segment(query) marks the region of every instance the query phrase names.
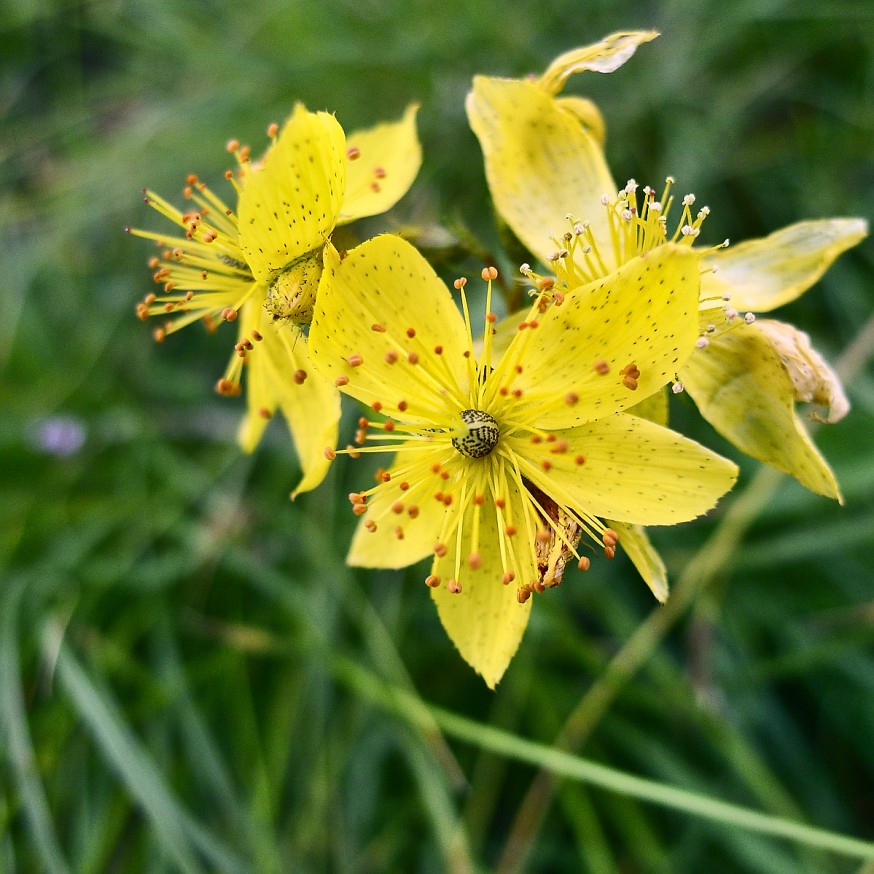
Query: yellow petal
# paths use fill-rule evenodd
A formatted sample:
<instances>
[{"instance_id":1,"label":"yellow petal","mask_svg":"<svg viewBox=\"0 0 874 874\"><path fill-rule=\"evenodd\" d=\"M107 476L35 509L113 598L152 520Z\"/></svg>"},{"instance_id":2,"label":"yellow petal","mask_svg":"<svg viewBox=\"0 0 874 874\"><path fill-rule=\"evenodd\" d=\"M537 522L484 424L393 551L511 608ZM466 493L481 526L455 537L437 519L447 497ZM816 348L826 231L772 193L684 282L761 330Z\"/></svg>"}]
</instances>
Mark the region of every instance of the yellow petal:
<instances>
[{"instance_id":1,"label":"yellow petal","mask_svg":"<svg viewBox=\"0 0 874 874\"><path fill-rule=\"evenodd\" d=\"M484 156L487 181L496 209L522 243L544 263L557 246L549 237L562 235L569 227L566 217L569 213L580 221L588 220L603 254L612 252L606 211L600 202L601 195L615 196L617 190L597 139L581 125L579 118L532 81L475 77L466 105L470 125L479 140Z\"/></svg>"},{"instance_id":2,"label":"yellow petal","mask_svg":"<svg viewBox=\"0 0 874 874\"><path fill-rule=\"evenodd\" d=\"M521 388L523 404L534 405L554 398L553 408L542 415L537 424L546 429L566 428L631 407L669 383L695 346L698 335L699 274L696 255L688 248L667 244L632 260L608 277L567 293L561 306L553 306L537 321L537 328L519 331L502 360L525 360L524 372L513 379L510 389ZM636 390L626 386L621 371L633 362L640 371ZM575 405L564 402L569 393L578 397Z\"/></svg>"},{"instance_id":3,"label":"yellow petal","mask_svg":"<svg viewBox=\"0 0 874 874\"><path fill-rule=\"evenodd\" d=\"M641 417L664 427L668 427L669 413L667 388L657 392L641 402L631 407L627 408L626 412L633 415Z\"/></svg>"},{"instance_id":4,"label":"yellow petal","mask_svg":"<svg viewBox=\"0 0 874 874\"><path fill-rule=\"evenodd\" d=\"M299 329L286 323L273 322L266 313L262 316L258 330L263 338L248 355L247 399L248 413L241 425L239 440L245 451L253 451L271 414L278 408L286 419L303 473L302 479L292 494L292 498L318 486L326 475L329 465L324 452L326 446L334 447L337 441L340 412L340 403L338 390L311 367L306 339ZM294 376L305 374L303 381L298 383Z\"/></svg>"},{"instance_id":5,"label":"yellow petal","mask_svg":"<svg viewBox=\"0 0 874 874\"><path fill-rule=\"evenodd\" d=\"M465 660L482 676L489 688L495 688L517 650L529 619L532 599L521 605L517 599L517 584L504 585L501 581L502 569L496 517L492 506L492 512L482 512L479 547L482 564L477 571L466 566L471 550L471 523L466 522L460 547L463 572L461 576L461 591L457 594L449 591L445 584L456 575L456 545L454 538L447 556L435 561L433 572L442 582L441 586L431 590L441 623ZM527 565L529 579L536 579L537 573L532 561L530 547L517 550L517 557ZM517 503L514 518L522 518L524 513L518 491L512 490L508 499Z\"/></svg>"},{"instance_id":6,"label":"yellow petal","mask_svg":"<svg viewBox=\"0 0 874 874\"><path fill-rule=\"evenodd\" d=\"M264 159L262 166L247 175L242 185L238 207L240 246L255 278L261 281L269 280L301 257L323 245L335 226L345 191L345 136L334 116L324 112L312 113L298 104Z\"/></svg>"},{"instance_id":7,"label":"yellow petal","mask_svg":"<svg viewBox=\"0 0 874 874\"><path fill-rule=\"evenodd\" d=\"M445 285L414 247L399 237L384 235L372 239L350 251L342 260L331 244L325 250L325 266L310 334L310 344L314 362L329 379L346 383L343 390L369 406L378 401L383 413L409 423L428 425L445 416L447 391L467 383L467 335L462 318Z\"/></svg>"},{"instance_id":8,"label":"yellow petal","mask_svg":"<svg viewBox=\"0 0 874 874\"><path fill-rule=\"evenodd\" d=\"M681 380L702 414L720 433L746 454L793 476L813 492L841 500L840 491L833 473L814 445L794 409L795 389L791 378L770 340L755 324L741 325L724 334L712 338L708 346L692 355L681 372Z\"/></svg>"},{"instance_id":9,"label":"yellow petal","mask_svg":"<svg viewBox=\"0 0 874 874\"><path fill-rule=\"evenodd\" d=\"M343 224L360 218L379 214L388 210L409 190L420 168L422 156L416 129L417 104L411 104L399 122L381 124L370 129L351 133L347 136L346 194L342 204L339 223Z\"/></svg>"},{"instance_id":10,"label":"yellow petal","mask_svg":"<svg viewBox=\"0 0 874 874\"><path fill-rule=\"evenodd\" d=\"M814 418L830 424L840 421L849 411L850 405L838 375L812 346L808 335L791 325L774 320L759 319L756 323L759 330L767 336L791 378L797 401L820 404L828 408L828 415L824 418L814 413Z\"/></svg>"},{"instance_id":11,"label":"yellow petal","mask_svg":"<svg viewBox=\"0 0 874 874\"><path fill-rule=\"evenodd\" d=\"M606 126L602 114L594 102L586 98L571 96L573 97L557 98L556 103L566 112L574 116L583 127L595 140L603 148L606 138Z\"/></svg>"},{"instance_id":12,"label":"yellow petal","mask_svg":"<svg viewBox=\"0 0 874 874\"><path fill-rule=\"evenodd\" d=\"M644 527L637 525L629 525L613 520L607 520L609 525L619 536L619 545L626 553L658 601L663 604L668 598L668 584L666 567L659 554L652 545Z\"/></svg>"},{"instance_id":13,"label":"yellow petal","mask_svg":"<svg viewBox=\"0 0 874 874\"><path fill-rule=\"evenodd\" d=\"M736 465L682 435L635 416L617 414L595 422L560 431L557 435L566 446L566 452L556 453L551 443L533 444L526 440L513 441L513 449L523 460L523 475L554 500L579 512L632 524L649 525L667 525L690 520L710 510L733 485L737 475ZM584 457L584 464L577 463L578 456Z\"/></svg>"},{"instance_id":14,"label":"yellow petal","mask_svg":"<svg viewBox=\"0 0 874 874\"><path fill-rule=\"evenodd\" d=\"M413 564L430 555L438 538L446 509L443 504L433 500L426 500L417 504L418 515L411 519L406 505L399 514L391 512L390 508L397 500L397 492L382 489L368 499L368 511L357 527L346 562L352 566L376 568L401 568ZM410 456L419 454L406 452L401 459L395 461L387 471L393 479L399 479L399 468L408 466L413 460ZM376 530L371 531L364 527L367 520L378 520ZM431 451L425 448L422 452L427 456ZM397 528L401 529L402 537L398 536Z\"/></svg>"},{"instance_id":15,"label":"yellow petal","mask_svg":"<svg viewBox=\"0 0 874 874\"><path fill-rule=\"evenodd\" d=\"M659 36L657 31L615 32L597 43L568 51L555 59L540 78L538 84L550 94L560 93L570 75L587 70L608 73L615 71L632 57L638 45L648 42Z\"/></svg>"},{"instance_id":16,"label":"yellow petal","mask_svg":"<svg viewBox=\"0 0 874 874\"><path fill-rule=\"evenodd\" d=\"M859 243L868 233L867 222L859 218L801 221L763 238L752 240L704 254L701 260L705 271L702 276L702 293L709 297L730 293L732 306L739 310L769 311L795 299L815 283L840 254Z\"/></svg>"}]
</instances>

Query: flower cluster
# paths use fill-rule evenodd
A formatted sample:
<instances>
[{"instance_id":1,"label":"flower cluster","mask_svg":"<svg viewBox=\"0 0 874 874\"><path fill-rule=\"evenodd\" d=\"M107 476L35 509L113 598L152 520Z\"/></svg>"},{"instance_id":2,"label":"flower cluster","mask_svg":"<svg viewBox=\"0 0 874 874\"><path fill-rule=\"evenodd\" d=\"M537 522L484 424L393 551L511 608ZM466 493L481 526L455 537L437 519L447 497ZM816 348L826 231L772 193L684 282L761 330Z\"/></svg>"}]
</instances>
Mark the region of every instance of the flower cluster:
<instances>
[{"instance_id":1,"label":"flower cluster","mask_svg":"<svg viewBox=\"0 0 874 874\"><path fill-rule=\"evenodd\" d=\"M536 595L560 584L570 563L585 571L597 554L609 559L623 548L659 600L667 598L666 570L647 537L646 526L682 523L709 511L736 481L736 465L667 427L667 395L686 390L706 418L741 451L797 477L809 489L840 500L838 483L795 412L799 400L827 405L827 421L838 421L849 408L838 379L803 333L784 323L754 317L791 300L815 283L835 258L868 233L862 219L810 220L738 246L698 244L708 211L691 194L675 197L671 178L660 193L631 180L618 189L604 157L604 121L588 99L559 96L569 77L584 70L611 73L656 33L622 33L558 57L538 79L475 78L467 103L469 122L482 147L490 193L498 212L538 265L520 265L531 296L527 306L499 320L494 266L483 270L485 318L468 303L468 278L457 278L449 290L422 254L401 236L383 233L344 252L331 238L339 225L392 208L412 184L422 160L412 106L400 121L346 136L334 116L297 106L282 129L270 126L271 145L259 160L236 141L228 144L238 166L225 175L237 198L233 208L195 176L188 177L183 211L148 190L145 201L182 230L170 235L134 229L160 248L151 265L158 289L137 307L141 318L162 317L157 339L199 320L211 331L223 322L238 322L234 355L217 388L222 395L239 395L245 374L247 408L238 439L247 452L256 447L268 419L280 409L289 425L304 474L294 494L317 487L337 455L390 454L372 486L348 495L352 512L360 519L347 560L362 567L402 568L431 557L424 577L443 625L464 659L494 688L518 648ZM341 393L360 403L357 431L347 444L339 435Z\"/></svg>"}]
</instances>

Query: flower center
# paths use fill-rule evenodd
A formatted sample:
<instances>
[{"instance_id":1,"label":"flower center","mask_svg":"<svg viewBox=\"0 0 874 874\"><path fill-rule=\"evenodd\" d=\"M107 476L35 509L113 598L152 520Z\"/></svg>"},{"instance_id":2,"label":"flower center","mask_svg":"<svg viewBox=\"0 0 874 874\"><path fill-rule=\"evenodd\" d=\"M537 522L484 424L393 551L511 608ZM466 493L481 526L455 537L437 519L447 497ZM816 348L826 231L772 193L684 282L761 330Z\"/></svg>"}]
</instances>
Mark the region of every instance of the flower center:
<instances>
[{"instance_id":1,"label":"flower center","mask_svg":"<svg viewBox=\"0 0 874 874\"><path fill-rule=\"evenodd\" d=\"M460 416L464 424L464 432L451 440L453 446L460 454L473 458L481 458L490 454L498 443L500 433L497 421L489 414L483 411L474 409L468 409L460 411Z\"/></svg>"},{"instance_id":2,"label":"flower center","mask_svg":"<svg viewBox=\"0 0 874 874\"><path fill-rule=\"evenodd\" d=\"M314 304L319 282L323 269L321 248L298 259L277 276L270 284L264 306L265 310L271 315L274 321L287 320L302 324L308 324L312 321Z\"/></svg>"}]
</instances>

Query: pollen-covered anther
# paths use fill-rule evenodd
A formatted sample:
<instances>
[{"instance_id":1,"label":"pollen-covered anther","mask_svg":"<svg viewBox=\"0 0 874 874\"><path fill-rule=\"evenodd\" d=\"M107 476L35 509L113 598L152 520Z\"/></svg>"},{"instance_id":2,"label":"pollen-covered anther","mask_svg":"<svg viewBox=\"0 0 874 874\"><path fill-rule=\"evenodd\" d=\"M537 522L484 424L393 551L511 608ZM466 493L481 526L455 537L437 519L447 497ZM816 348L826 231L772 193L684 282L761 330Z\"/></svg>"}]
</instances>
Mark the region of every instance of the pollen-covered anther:
<instances>
[{"instance_id":1,"label":"pollen-covered anther","mask_svg":"<svg viewBox=\"0 0 874 874\"><path fill-rule=\"evenodd\" d=\"M433 550L434 554L438 557L444 557L447 553L447 547L443 542L438 542L434 544Z\"/></svg>"},{"instance_id":2,"label":"pollen-covered anther","mask_svg":"<svg viewBox=\"0 0 874 874\"><path fill-rule=\"evenodd\" d=\"M519 604L523 604L527 602L531 595L533 590L531 586L527 585L522 585L517 591L517 601Z\"/></svg>"},{"instance_id":3,"label":"pollen-covered anther","mask_svg":"<svg viewBox=\"0 0 874 874\"><path fill-rule=\"evenodd\" d=\"M545 529L540 529L536 532L535 539L538 543L545 544L550 541L550 532Z\"/></svg>"},{"instance_id":4,"label":"pollen-covered anther","mask_svg":"<svg viewBox=\"0 0 874 874\"><path fill-rule=\"evenodd\" d=\"M404 531L401 525L395 527L393 532L397 540L404 540Z\"/></svg>"},{"instance_id":5,"label":"pollen-covered anther","mask_svg":"<svg viewBox=\"0 0 874 874\"><path fill-rule=\"evenodd\" d=\"M353 492L348 494L348 499L351 504L355 505L360 504L365 504L367 501L367 495L363 493L359 492Z\"/></svg>"},{"instance_id":6,"label":"pollen-covered anther","mask_svg":"<svg viewBox=\"0 0 874 874\"><path fill-rule=\"evenodd\" d=\"M336 458L336 453L334 449L330 446L326 446L324 450L324 456L327 460L332 461Z\"/></svg>"},{"instance_id":7,"label":"pollen-covered anther","mask_svg":"<svg viewBox=\"0 0 874 874\"><path fill-rule=\"evenodd\" d=\"M640 376L640 371L634 363L630 363L620 370L620 374L622 377L622 383L630 390L636 390L638 387L638 380Z\"/></svg>"},{"instance_id":8,"label":"pollen-covered anther","mask_svg":"<svg viewBox=\"0 0 874 874\"><path fill-rule=\"evenodd\" d=\"M586 556L581 556L578 561L577 566L579 570L584 572L589 570L591 563L590 559Z\"/></svg>"},{"instance_id":9,"label":"pollen-covered anther","mask_svg":"<svg viewBox=\"0 0 874 874\"><path fill-rule=\"evenodd\" d=\"M358 353L355 353L347 357L347 363L352 367L358 367L362 365L364 360L362 355Z\"/></svg>"},{"instance_id":10,"label":"pollen-covered anther","mask_svg":"<svg viewBox=\"0 0 874 874\"><path fill-rule=\"evenodd\" d=\"M516 535L517 531L516 527L509 524L505 526L504 532L506 536L511 537Z\"/></svg>"},{"instance_id":11,"label":"pollen-covered anther","mask_svg":"<svg viewBox=\"0 0 874 874\"><path fill-rule=\"evenodd\" d=\"M610 366L608 362L604 359L600 359L595 362L593 366L593 370L598 374L603 376L608 374L610 370Z\"/></svg>"},{"instance_id":12,"label":"pollen-covered anther","mask_svg":"<svg viewBox=\"0 0 874 874\"><path fill-rule=\"evenodd\" d=\"M222 378L217 381L215 389L217 393L223 396L230 397L239 395L241 391L239 384L225 378Z\"/></svg>"},{"instance_id":13,"label":"pollen-covered anther","mask_svg":"<svg viewBox=\"0 0 874 874\"><path fill-rule=\"evenodd\" d=\"M359 148L355 146L350 146L347 148L346 155L347 159L351 161L359 159L361 153Z\"/></svg>"},{"instance_id":14,"label":"pollen-covered anther","mask_svg":"<svg viewBox=\"0 0 874 874\"><path fill-rule=\"evenodd\" d=\"M425 577L425 583L428 587L433 588L438 588L441 584L441 579L437 576L432 574Z\"/></svg>"},{"instance_id":15,"label":"pollen-covered anther","mask_svg":"<svg viewBox=\"0 0 874 874\"><path fill-rule=\"evenodd\" d=\"M470 569L475 571L480 569L482 565L482 556L478 553L471 553L468 557L468 565Z\"/></svg>"},{"instance_id":16,"label":"pollen-covered anther","mask_svg":"<svg viewBox=\"0 0 874 874\"><path fill-rule=\"evenodd\" d=\"M232 322L236 320L238 314L236 310L230 307L225 307L220 314L222 319L228 322Z\"/></svg>"},{"instance_id":17,"label":"pollen-covered anther","mask_svg":"<svg viewBox=\"0 0 874 874\"><path fill-rule=\"evenodd\" d=\"M570 392L566 394L564 400L567 405L572 406L578 403L579 399L579 395L574 392Z\"/></svg>"},{"instance_id":18,"label":"pollen-covered anther","mask_svg":"<svg viewBox=\"0 0 874 874\"><path fill-rule=\"evenodd\" d=\"M373 519L368 519L363 522L365 529L371 533L374 533L377 529L377 524Z\"/></svg>"},{"instance_id":19,"label":"pollen-covered anther","mask_svg":"<svg viewBox=\"0 0 874 874\"><path fill-rule=\"evenodd\" d=\"M295 384L300 385L304 383L307 378L307 372L301 369L296 369L292 374L292 380Z\"/></svg>"},{"instance_id":20,"label":"pollen-covered anther","mask_svg":"<svg viewBox=\"0 0 874 874\"><path fill-rule=\"evenodd\" d=\"M378 333L386 333L386 327L378 323L371 324L371 330Z\"/></svg>"},{"instance_id":21,"label":"pollen-covered anther","mask_svg":"<svg viewBox=\"0 0 874 874\"><path fill-rule=\"evenodd\" d=\"M335 379L334 383L336 387L341 387L347 385L350 381L349 376L341 375Z\"/></svg>"},{"instance_id":22,"label":"pollen-covered anther","mask_svg":"<svg viewBox=\"0 0 874 874\"><path fill-rule=\"evenodd\" d=\"M515 574L511 571L506 571L502 576L501 581L503 585L509 585L515 578Z\"/></svg>"},{"instance_id":23,"label":"pollen-covered anther","mask_svg":"<svg viewBox=\"0 0 874 874\"><path fill-rule=\"evenodd\" d=\"M466 286L468 280L464 277L460 277L455 279L453 283L454 288L459 291Z\"/></svg>"},{"instance_id":24,"label":"pollen-covered anther","mask_svg":"<svg viewBox=\"0 0 874 874\"><path fill-rule=\"evenodd\" d=\"M397 362L398 358L398 353L393 350L389 350L384 357L385 362L389 364L393 364Z\"/></svg>"},{"instance_id":25,"label":"pollen-covered anther","mask_svg":"<svg viewBox=\"0 0 874 874\"><path fill-rule=\"evenodd\" d=\"M398 515L402 514L404 510L404 505L402 501L397 501L392 504L390 509L394 513Z\"/></svg>"},{"instance_id":26,"label":"pollen-covered anther","mask_svg":"<svg viewBox=\"0 0 874 874\"><path fill-rule=\"evenodd\" d=\"M497 269L493 266L488 266L481 271L481 276L483 280L487 281L491 281L496 279L498 275Z\"/></svg>"},{"instance_id":27,"label":"pollen-covered anther","mask_svg":"<svg viewBox=\"0 0 874 874\"><path fill-rule=\"evenodd\" d=\"M616 552L615 547L605 547L604 552L605 558L612 560L615 556Z\"/></svg>"},{"instance_id":28,"label":"pollen-covered anther","mask_svg":"<svg viewBox=\"0 0 874 874\"><path fill-rule=\"evenodd\" d=\"M259 415L264 419L269 421L272 417L272 412L267 408L263 406L259 408Z\"/></svg>"},{"instance_id":29,"label":"pollen-covered anther","mask_svg":"<svg viewBox=\"0 0 874 874\"><path fill-rule=\"evenodd\" d=\"M606 528L602 534L602 541L605 547L615 547L619 540L619 536L617 532L610 528Z\"/></svg>"},{"instance_id":30,"label":"pollen-covered anther","mask_svg":"<svg viewBox=\"0 0 874 874\"><path fill-rule=\"evenodd\" d=\"M556 454L563 454L567 452L569 446L568 441L563 439L559 439L551 449L551 453Z\"/></svg>"},{"instance_id":31,"label":"pollen-covered anther","mask_svg":"<svg viewBox=\"0 0 874 874\"><path fill-rule=\"evenodd\" d=\"M458 580L450 579L447 583L447 589L450 593L455 594L461 593L462 589L460 582Z\"/></svg>"},{"instance_id":32,"label":"pollen-covered anther","mask_svg":"<svg viewBox=\"0 0 874 874\"><path fill-rule=\"evenodd\" d=\"M368 508L363 504L353 504L352 507L352 512L357 516L361 516L366 513Z\"/></svg>"}]
</instances>

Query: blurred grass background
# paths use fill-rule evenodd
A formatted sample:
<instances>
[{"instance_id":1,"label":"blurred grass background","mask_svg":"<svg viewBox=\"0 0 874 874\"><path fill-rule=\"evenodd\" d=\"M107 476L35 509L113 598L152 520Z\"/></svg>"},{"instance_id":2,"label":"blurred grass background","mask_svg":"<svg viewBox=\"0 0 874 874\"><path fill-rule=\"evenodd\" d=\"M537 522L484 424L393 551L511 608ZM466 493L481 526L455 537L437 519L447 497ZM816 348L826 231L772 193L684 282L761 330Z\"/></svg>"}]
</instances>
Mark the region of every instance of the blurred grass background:
<instances>
[{"instance_id":1,"label":"blurred grass background","mask_svg":"<svg viewBox=\"0 0 874 874\"><path fill-rule=\"evenodd\" d=\"M570 85L599 101L608 123L608 156L617 176L658 185L669 172L713 209L705 229L711 242L762 235L801 218L870 214L874 176L874 15L867 0L608 2L494 2L221 2L5 0L0 5L0 399L0 568L0 871L483 871L495 869L535 769L468 743L413 726L374 703L382 684L409 690L451 711L547 744L635 630L660 612L625 560L568 575L562 589L540 598L521 650L495 695L458 659L440 627L416 568L408 573L349 571L342 562L353 524L344 495L366 477L363 467L336 464L327 484L291 505L286 494L299 475L290 445L278 422L254 457L242 457L233 445L239 406L212 393L229 341L191 328L158 347L132 309L149 287L148 246L121 233L125 225L165 227L141 202L143 185L175 198L190 171L221 189L230 136L261 145L267 122L283 119L295 100L336 112L347 131L398 115L417 99L426 160L418 184L396 212L398 222L462 221L490 244L495 239L478 147L464 120L463 99L473 73L519 75L541 69L558 53L622 28L658 28L664 35L611 77L588 74ZM874 839L874 387L870 325L874 247L868 240L779 316L802 327L834 362L849 347L851 417L816 436L845 488L844 509L744 460L740 489L701 524L654 532L675 581L693 561L687 600L663 620L636 676L618 684L582 730L581 754L633 773L869 840ZM536 872L850 872L859 862L732 829L576 784L563 784L528 841L524 869ZM732 451L678 400L674 421L718 450Z\"/></svg>"}]
</instances>

